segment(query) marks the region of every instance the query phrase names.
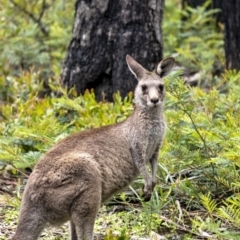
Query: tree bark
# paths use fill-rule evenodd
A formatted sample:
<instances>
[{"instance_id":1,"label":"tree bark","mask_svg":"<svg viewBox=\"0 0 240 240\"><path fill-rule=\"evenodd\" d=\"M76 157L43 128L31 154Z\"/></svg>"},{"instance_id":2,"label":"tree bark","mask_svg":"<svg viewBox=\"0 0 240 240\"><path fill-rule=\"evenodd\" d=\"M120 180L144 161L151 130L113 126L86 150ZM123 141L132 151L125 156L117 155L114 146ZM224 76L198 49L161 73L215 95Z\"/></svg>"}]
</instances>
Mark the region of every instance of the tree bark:
<instances>
[{"instance_id":1,"label":"tree bark","mask_svg":"<svg viewBox=\"0 0 240 240\"><path fill-rule=\"evenodd\" d=\"M233 69L240 70L240 1L238 0L229 0L227 1L222 1L223 17L225 28L225 42L224 42L226 61L226 68L229 69Z\"/></svg>"},{"instance_id":2,"label":"tree bark","mask_svg":"<svg viewBox=\"0 0 240 240\"><path fill-rule=\"evenodd\" d=\"M151 69L162 59L162 34L161 25L163 14L164 0L81 0L77 0L75 7L75 20L73 28L72 38L69 45L67 55L62 67L61 78L61 83L69 89L75 86L78 93L81 94L87 89L93 88L98 100L106 99L111 101L113 92L120 91L122 96L126 96L129 91L133 91L136 81L128 69L125 59L126 55L130 54L146 68Z\"/></svg>"}]
</instances>

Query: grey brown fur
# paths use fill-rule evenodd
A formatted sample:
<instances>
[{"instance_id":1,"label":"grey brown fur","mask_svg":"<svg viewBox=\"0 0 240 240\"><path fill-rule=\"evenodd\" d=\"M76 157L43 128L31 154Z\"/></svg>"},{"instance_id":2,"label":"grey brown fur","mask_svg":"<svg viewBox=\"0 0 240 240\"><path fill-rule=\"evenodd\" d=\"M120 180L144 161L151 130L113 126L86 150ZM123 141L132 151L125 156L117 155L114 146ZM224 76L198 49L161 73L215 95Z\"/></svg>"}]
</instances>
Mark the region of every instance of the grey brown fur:
<instances>
[{"instance_id":1,"label":"grey brown fur","mask_svg":"<svg viewBox=\"0 0 240 240\"><path fill-rule=\"evenodd\" d=\"M123 122L101 128L83 131L70 136L62 140L46 153L39 161L29 178L23 197L17 230L12 240L36 240L47 223L58 225L70 220L71 240L92 240L94 223L100 204L106 202L111 196L126 188L140 173L144 179L144 200L149 200L156 182L156 176L158 153L164 137L166 125L163 112L165 91L163 77L170 72L174 64L174 58L168 58L161 61L153 72L149 72L128 55L126 60L130 70L138 80L138 84L135 90L135 109L130 117ZM148 171L146 166L149 161L151 165L152 176Z\"/></svg>"}]
</instances>

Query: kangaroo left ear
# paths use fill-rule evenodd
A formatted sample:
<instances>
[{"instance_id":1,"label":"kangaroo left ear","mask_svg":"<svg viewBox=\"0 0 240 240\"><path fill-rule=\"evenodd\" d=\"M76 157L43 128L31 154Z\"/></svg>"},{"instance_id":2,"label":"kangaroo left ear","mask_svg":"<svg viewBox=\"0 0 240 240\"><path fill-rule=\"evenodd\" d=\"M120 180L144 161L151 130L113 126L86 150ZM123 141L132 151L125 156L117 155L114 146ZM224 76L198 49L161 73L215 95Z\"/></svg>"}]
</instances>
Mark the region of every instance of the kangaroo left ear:
<instances>
[{"instance_id":1,"label":"kangaroo left ear","mask_svg":"<svg viewBox=\"0 0 240 240\"><path fill-rule=\"evenodd\" d=\"M175 59L171 57L169 57L167 58L162 60L158 65L156 69L156 73L162 78L169 74L171 71L175 63Z\"/></svg>"},{"instance_id":2,"label":"kangaroo left ear","mask_svg":"<svg viewBox=\"0 0 240 240\"><path fill-rule=\"evenodd\" d=\"M138 80L140 80L143 76L146 71L140 64L129 55L126 56L126 61L128 66L130 70L134 75L137 79Z\"/></svg>"}]
</instances>

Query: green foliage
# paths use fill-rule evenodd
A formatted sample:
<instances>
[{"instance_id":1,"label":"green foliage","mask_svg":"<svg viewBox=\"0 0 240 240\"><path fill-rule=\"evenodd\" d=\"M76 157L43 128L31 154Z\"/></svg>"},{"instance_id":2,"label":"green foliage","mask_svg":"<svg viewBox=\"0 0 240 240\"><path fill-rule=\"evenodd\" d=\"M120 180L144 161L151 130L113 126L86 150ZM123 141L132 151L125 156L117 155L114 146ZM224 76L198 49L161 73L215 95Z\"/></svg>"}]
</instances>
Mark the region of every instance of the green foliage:
<instances>
[{"instance_id":1,"label":"green foliage","mask_svg":"<svg viewBox=\"0 0 240 240\"><path fill-rule=\"evenodd\" d=\"M203 206L207 211L207 215L199 217L203 222L204 228L208 229L207 218L216 229L211 233L220 236L221 228L228 226L224 231L225 238L230 227L233 230L239 227L239 185L240 177L239 170L240 152L239 143L240 130L239 113L240 103L238 95L240 90L239 85L239 73L233 71L229 72L228 71L221 76L221 81L226 81L228 92L224 94L215 88L206 92L199 88L191 88L183 84L182 79L176 79L176 74L168 78L167 83L167 89L168 93L166 105L166 111L168 126L167 136L161 156L161 164L165 165L169 172L179 172L174 175L175 181L171 183L172 192L172 196L177 199L181 198L181 204L185 205L187 209L197 209L201 212ZM160 182L164 181L169 176L165 173ZM218 220L221 219L221 224L217 227ZM195 219L195 223L199 220Z\"/></svg>"},{"instance_id":2,"label":"green foliage","mask_svg":"<svg viewBox=\"0 0 240 240\"><path fill-rule=\"evenodd\" d=\"M150 209L148 206L144 206L143 209L138 209L128 204L129 206L128 210L114 213L107 213L107 208L102 208L99 216L96 221L95 228L95 232L104 232L109 231L115 235L122 235L122 229L127 229L128 235L135 236L144 236L149 235L150 231L157 231L158 228L162 221L159 217L159 210L158 213L150 211Z\"/></svg>"},{"instance_id":3,"label":"green foliage","mask_svg":"<svg viewBox=\"0 0 240 240\"><path fill-rule=\"evenodd\" d=\"M73 99L69 97L64 93L61 98L53 96L40 99L35 95L21 95L22 87L16 86L14 95L19 96L13 104L9 103L1 106L0 114L4 120L0 124L1 133L0 136L0 151L1 149L0 161L5 164L10 163L18 168L33 167L36 163L40 156L56 142L73 132L79 131L83 129L99 127L104 125L108 125L122 120L127 117L132 109L132 96L131 92L128 97L122 100L119 94L114 95L115 103L97 103L93 92L86 91L85 95L77 97ZM23 85L22 81L15 81L16 84ZM24 75L16 79L24 78Z\"/></svg>"},{"instance_id":4,"label":"green foliage","mask_svg":"<svg viewBox=\"0 0 240 240\"><path fill-rule=\"evenodd\" d=\"M201 85L209 85L214 84L215 80L211 78L211 72L217 71L224 66L225 58L224 60L223 40L223 36L222 32L217 30L217 25L214 16L214 14L221 10L208 8L211 4L211 0L206 1L203 5L196 8L192 8L188 6L181 7L181 1L177 0L173 1L166 1L163 25L164 36L164 48L166 56L172 55L175 51L178 60L182 65L196 71L201 71L203 84L202 82Z\"/></svg>"},{"instance_id":5,"label":"green foliage","mask_svg":"<svg viewBox=\"0 0 240 240\"><path fill-rule=\"evenodd\" d=\"M114 235L112 231L108 231L104 238L104 240L130 240L130 236L128 236L125 229L121 231L120 235Z\"/></svg>"},{"instance_id":6,"label":"green foliage","mask_svg":"<svg viewBox=\"0 0 240 240\"><path fill-rule=\"evenodd\" d=\"M0 4L0 38L2 42L0 45L1 56L0 57L0 72L10 75L14 74L18 74L20 69L29 69L30 67L34 67L34 69L42 69L42 74L47 74L48 75L53 71L59 74L59 63L63 58L63 54L66 50L67 45L70 39L73 22L74 10L74 2L70 1L37 0L34 1L20 0L3 0Z\"/></svg>"},{"instance_id":7,"label":"green foliage","mask_svg":"<svg viewBox=\"0 0 240 240\"><path fill-rule=\"evenodd\" d=\"M210 198L210 194L205 195L201 194L198 196L200 196L201 202L203 205L207 210L210 216L212 216L217 207L217 204L215 200Z\"/></svg>"}]
</instances>

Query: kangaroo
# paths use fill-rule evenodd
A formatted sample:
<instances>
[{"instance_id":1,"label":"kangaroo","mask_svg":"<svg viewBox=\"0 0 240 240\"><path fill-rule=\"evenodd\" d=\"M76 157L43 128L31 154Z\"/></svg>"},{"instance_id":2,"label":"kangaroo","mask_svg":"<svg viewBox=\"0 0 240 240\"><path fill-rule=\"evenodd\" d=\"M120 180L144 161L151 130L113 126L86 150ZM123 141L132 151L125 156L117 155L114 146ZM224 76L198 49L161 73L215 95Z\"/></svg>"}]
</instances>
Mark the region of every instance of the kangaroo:
<instances>
[{"instance_id":1,"label":"kangaroo","mask_svg":"<svg viewBox=\"0 0 240 240\"><path fill-rule=\"evenodd\" d=\"M135 108L132 114L123 122L95 129L87 130L68 136L54 146L40 159L29 178L23 196L19 220L16 232L11 240L36 240L47 223L58 225L70 220L70 228L71 240L92 240L94 224L97 213L102 203L106 202L110 197L124 189L141 173L144 180L143 196L146 201L150 199L156 182L156 177L158 154L165 135L166 124L164 117L164 103L165 91L163 79L171 70L175 62L174 58L169 57L161 61L153 72L149 72L127 54L126 61L130 70L138 81L134 94ZM147 165L150 161L152 175L148 172Z\"/></svg>"}]
</instances>

